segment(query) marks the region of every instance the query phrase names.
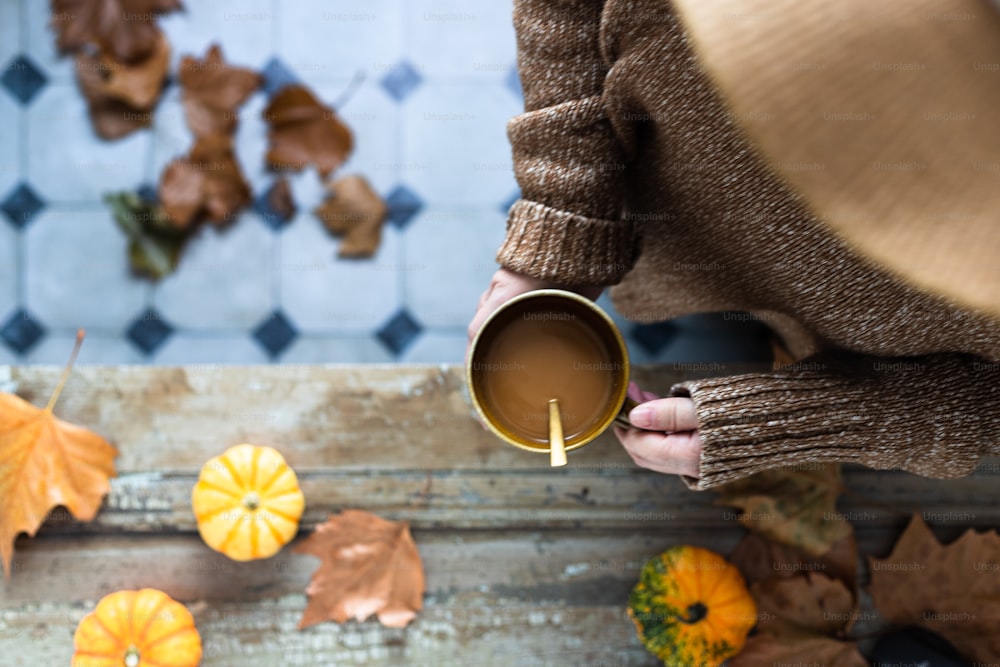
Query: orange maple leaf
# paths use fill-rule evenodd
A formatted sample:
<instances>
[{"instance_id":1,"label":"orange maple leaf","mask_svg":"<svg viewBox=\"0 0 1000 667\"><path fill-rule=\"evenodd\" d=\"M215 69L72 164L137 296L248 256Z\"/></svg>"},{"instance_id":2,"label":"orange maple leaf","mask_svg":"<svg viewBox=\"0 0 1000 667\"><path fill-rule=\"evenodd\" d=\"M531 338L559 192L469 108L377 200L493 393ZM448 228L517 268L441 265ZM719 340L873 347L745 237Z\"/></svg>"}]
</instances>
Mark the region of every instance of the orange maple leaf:
<instances>
[{"instance_id":1,"label":"orange maple leaf","mask_svg":"<svg viewBox=\"0 0 1000 667\"><path fill-rule=\"evenodd\" d=\"M421 608L425 582L421 559L406 523L389 521L367 512L356 510L345 510L341 514L332 516L301 544L294 549L295 553L305 553L320 558L323 562L314 574L306 591L311 599L298 625L301 629L329 619L341 623L351 618L362 621L375 614L386 627L406 627Z\"/></svg>"},{"instance_id":2,"label":"orange maple leaf","mask_svg":"<svg viewBox=\"0 0 1000 667\"><path fill-rule=\"evenodd\" d=\"M83 337L80 330L71 359L47 406L41 409L12 394L0 393L0 552L6 579L10 578L15 539L21 531L33 536L52 508L60 505L66 507L78 520L90 520L95 516L103 497L110 489L109 478L116 475L113 459L119 453L102 437L86 429L56 418L52 411L71 369Z\"/></svg>"}]
</instances>

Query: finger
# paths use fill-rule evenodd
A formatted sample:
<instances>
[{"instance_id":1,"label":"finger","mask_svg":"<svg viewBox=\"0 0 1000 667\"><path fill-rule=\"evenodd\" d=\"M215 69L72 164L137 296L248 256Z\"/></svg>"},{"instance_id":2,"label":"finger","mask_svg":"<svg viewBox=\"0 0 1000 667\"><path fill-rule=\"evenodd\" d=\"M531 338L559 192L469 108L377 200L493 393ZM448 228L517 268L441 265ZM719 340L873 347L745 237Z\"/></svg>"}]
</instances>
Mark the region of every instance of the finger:
<instances>
[{"instance_id":1,"label":"finger","mask_svg":"<svg viewBox=\"0 0 1000 667\"><path fill-rule=\"evenodd\" d=\"M692 399L681 397L672 397L649 401L641 404L630 411L628 420L636 427L647 430L666 432L693 431L698 427L696 411Z\"/></svg>"},{"instance_id":2,"label":"finger","mask_svg":"<svg viewBox=\"0 0 1000 667\"><path fill-rule=\"evenodd\" d=\"M639 431L615 426L615 433L634 462L641 467L668 474L682 474L692 477L698 477L701 445L698 431L667 434Z\"/></svg>"}]
</instances>

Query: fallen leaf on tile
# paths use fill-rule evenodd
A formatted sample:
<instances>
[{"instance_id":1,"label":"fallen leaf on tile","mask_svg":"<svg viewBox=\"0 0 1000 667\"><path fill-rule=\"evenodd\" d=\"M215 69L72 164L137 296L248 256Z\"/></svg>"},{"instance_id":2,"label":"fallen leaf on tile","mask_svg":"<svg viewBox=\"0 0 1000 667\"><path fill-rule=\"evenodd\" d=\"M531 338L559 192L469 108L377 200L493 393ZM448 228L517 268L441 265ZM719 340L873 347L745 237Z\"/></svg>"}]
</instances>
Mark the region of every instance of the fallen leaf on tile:
<instances>
[{"instance_id":1,"label":"fallen leaf on tile","mask_svg":"<svg viewBox=\"0 0 1000 667\"><path fill-rule=\"evenodd\" d=\"M338 515L333 515L293 551L314 556L322 561L305 590L310 600L299 624L300 629L328 620L343 623L351 618L362 622L374 614L382 624L388 627L406 627L422 607L425 580L421 558L406 523L389 521L367 512L356 510L346 510Z\"/></svg>"},{"instance_id":2,"label":"fallen leaf on tile","mask_svg":"<svg viewBox=\"0 0 1000 667\"><path fill-rule=\"evenodd\" d=\"M314 165L324 179L347 159L353 148L353 138L351 132L332 109L324 105L306 88L300 85L290 85L283 88L274 95L262 114L269 127L269 146L266 158L267 163L272 169L298 171L309 165Z\"/></svg>"},{"instance_id":3,"label":"fallen leaf on tile","mask_svg":"<svg viewBox=\"0 0 1000 667\"><path fill-rule=\"evenodd\" d=\"M159 187L159 197L163 210L178 228L186 229L203 218L216 223L224 223L233 221L237 213L251 201L251 190L243 175L235 156L231 138L227 135L212 135L198 138L188 155L174 160L165 169L161 176Z\"/></svg>"},{"instance_id":4,"label":"fallen leaf on tile","mask_svg":"<svg viewBox=\"0 0 1000 667\"><path fill-rule=\"evenodd\" d=\"M171 273L177 266L185 243L188 237L187 231L176 227L171 219L156 204L144 201L135 193L123 192L105 195L104 200L111 209L116 223L125 233L128 239L128 255L131 268L135 273L157 280Z\"/></svg>"},{"instance_id":5,"label":"fallen leaf on tile","mask_svg":"<svg viewBox=\"0 0 1000 667\"><path fill-rule=\"evenodd\" d=\"M156 40L156 47L147 59L128 66L116 61L103 52L97 55L78 54L75 63L78 83L88 103L88 109L93 126L98 135L105 139L117 139L141 128L150 126L152 122L152 111L158 101L168 73L170 57L170 45L162 35Z\"/></svg>"},{"instance_id":6,"label":"fallen leaf on tile","mask_svg":"<svg viewBox=\"0 0 1000 667\"><path fill-rule=\"evenodd\" d=\"M382 227L388 213L388 207L365 179L358 175L349 175L325 186L330 194L314 212L331 233L344 236L337 254L343 258L366 258L374 255L380 243Z\"/></svg>"},{"instance_id":7,"label":"fallen leaf on tile","mask_svg":"<svg viewBox=\"0 0 1000 667\"><path fill-rule=\"evenodd\" d=\"M58 49L64 53L76 53L89 47L107 54L115 61L122 63L134 63L145 60L156 50L161 33L155 22L159 15L182 9L181 0L51 0L52 11L50 25L56 32Z\"/></svg>"},{"instance_id":8,"label":"fallen leaf on tile","mask_svg":"<svg viewBox=\"0 0 1000 667\"><path fill-rule=\"evenodd\" d=\"M267 204L272 211L283 220L289 220L296 214L297 208L290 185L286 177L280 176L272 186L267 193Z\"/></svg>"},{"instance_id":9,"label":"fallen leaf on tile","mask_svg":"<svg viewBox=\"0 0 1000 667\"><path fill-rule=\"evenodd\" d=\"M883 559L869 557L871 576L870 589L876 608L894 624L921 626L947 639L967 658L979 664L997 663L1000 659L1000 635L996 632L1000 624L1000 535L995 531L978 533L970 529L946 547L941 544L919 514L914 514L889 556Z\"/></svg>"},{"instance_id":10,"label":"fallen leaf on tile","mask_svg":"<svg viewBox=\"0 0 1000 667\"><path fill-rule=\"evenodd\" d=\"M187 124L196 137L233 134L237 126L238 109L261 85L261 76L251 70L230 65L224 62L221 50L217 44L212 44L203 60L188 56L182 58L179 71L179 79Z\"/></svg>"},{"instance_id":11,"label":"fallen leaf on tile","mask_svg":"<svg viewBox=\"0 0 1000 667\"><path fill-rule=\"evenodd\" d=\"M836 510L836 501L842 490L839 464L825 464L820 466L798 469L794 468L767 470L716 488L720 495L715 504L737 507L742 510L739 523L773 541L801 549L807 553L816 556L826 553L835 542L853 533L853 526Z\"/></svg>"},{"instance_id":12,"label":"fallen leaf on tile","mask_svg":"<svg viewBox=\"0 0 1000 667\"><path fill-rule=\"evenodd\" d=\"M826 667L870 667L870 663L858 651L854 643L823 637L799 638L794 639L780 638L765 634L759 634L749 638L747 642L739 654L727 662L728 667L760 667L764 665L822 665Z\"/></svg>"},{"instance_id":13,"label":"fallen leaf on tile","mask_svg":"<svg viewBox=\"0 0 1000 667\"><path fill-rule=\"evenodd\" d=\"M53 409L71 369L83 337L80 331L69 363L47 406L39 408L12 394L0 393L0 551L6 579L10 578L15 539L19 533L35 534L51 509L57 506L65 506L75 518L85 521L93 519L110 487L109 478L116 475L114 460L118 452L105 439L93 432L55 417Z\"/></svg>"}]
</instances>

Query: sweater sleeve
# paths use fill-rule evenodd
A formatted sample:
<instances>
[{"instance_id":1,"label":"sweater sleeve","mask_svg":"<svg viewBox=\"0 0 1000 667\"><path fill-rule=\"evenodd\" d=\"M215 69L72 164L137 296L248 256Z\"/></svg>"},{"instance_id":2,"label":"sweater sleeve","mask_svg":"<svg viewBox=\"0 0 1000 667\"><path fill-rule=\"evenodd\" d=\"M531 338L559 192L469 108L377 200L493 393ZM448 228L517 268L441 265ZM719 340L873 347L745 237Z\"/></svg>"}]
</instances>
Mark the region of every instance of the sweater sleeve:
<instances>
[{"instance_id":1,"label":"sweater sleeve","mask_svg":"<svg viewBox=\"0 0 1000 667\"><path fill-rule=\"evenodd\" d=\"M601 55L599 37L603 0L516 0L514 14L519 68L526 110L507 125L516 175L522 195L509 212L506 238L496 258L506 268L535 277L569 285L610 285L619 282L633 266L639 246L634 222L622 218L625 157L605 112L602 91L608 67Z\"/></svg>"},{"instance_id":2,"label":"sweater sleeve","mask_svg":"<svg viewBox=\"0 0 1000 667\"><path fill-rule=\"evenodd\" d=\"M840 351L825 352L775 372L712 378L679 383L672 388L671 396L689 396L695 402L702 448L699 479L683 478L691 489L706 489L770 468L791 467L816 462L852 462L878 469L896 469L934 478L954 478L972 473L981 455L1000 453L1000 364L986 362L969 354L945 353L903 358L882 358Z\"/></svg>"}]
</instances>

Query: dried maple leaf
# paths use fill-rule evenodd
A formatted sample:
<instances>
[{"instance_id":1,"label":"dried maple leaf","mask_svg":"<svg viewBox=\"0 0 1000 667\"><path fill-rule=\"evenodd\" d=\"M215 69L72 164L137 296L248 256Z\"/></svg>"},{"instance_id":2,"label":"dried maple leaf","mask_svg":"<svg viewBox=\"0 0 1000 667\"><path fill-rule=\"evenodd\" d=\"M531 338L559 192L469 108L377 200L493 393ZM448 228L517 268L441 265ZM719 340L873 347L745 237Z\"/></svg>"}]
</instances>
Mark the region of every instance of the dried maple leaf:
<instances>
[{"instance_id":1,"label":"dried maple leaf","mask_svg":"<svg viewBox=\"0 0 1000 667\"><path fill-rule=\"evenodd\" d=\"M172 161L162 173L159 188L159 197L163 210L179 229L187 228L203 216L213 222L220 223L232 221L237 213L251 201L251 190L241 171L233 150L232 138L225 135L213 135L199 138L187 156Z\"/></svg>"},{"instance_id":2,"label":"dried maple leaf","mask_svg":"<svg viewBox=\"0 0 1000 667\"><path fill-rule=\"evenodd\" d=\"M1000 635L996 632L1000 624L1000 536L996 532L978 533L970 529L949 545L942 546L919 514L914 516L886 559L869 558L871 570L871 592L875 606L893 623L921 626L947 639L969 659L981 664L1000 662Z\"/></svg>"},{"instance_id":3,"label":"dried maple leaf","mask_svg":"<svg viewBox=\"0 0 1000 667\"><path fill-rule=\"evenodd\" d=\"M301 629L329 619L341 623L352 618L362 622L374 613L383 625L390 627L406 627L421 608L425 582L421 559L406 523L388 521L364 511L346 510L340 514L332 516L293 551L309 554L321 559L322 563L313 576L306 592L310 599L299 625Z\"/></svg>"},{"instance_id":4,"label":"dried maple leaf","mask_svg":"<svg viewBox=\"0 0 1000 667\"><path fill-rule=\"evenodd\" d=\"M382 226L388 213L388 207L365 179L357 175L351 175L327 185L327 190L332 194L313 212L333 234L344 235L338 253L341 258L366 258L374 255L380 243Z\"/></svg>"},{"instance_id":5,"label":"dried maple leaf","mask_svg":"<svg viewBox=\"0 0 1000 667\"><path fill-rule=\"evenodd\" d=\"M180 0L51 0L52 15L50 24L57 34L57 44L60 51L76 53L88 46L109 54L117 62L132 63L146 59L155 50L157 39L161 34L154 21L158 15L182 9Z\"/></svg>"},{"instance_id":6,"label":"dried maple leaf","mask_svg":"<svg viewBox=\"0 0 1000 667\"><path fill-rule=\"evenodd\" d=\"M821 637L792 639L780 638L765 634L760 634L749 638L747 642L739 654L727 662L728 667L760 667L764 665L821 665L825 667L870 667L870 663L858 651L854 643Z\"/></svg>"},{"instance_id":7,"label":"dried maple leaf","mask_svg":"<svg viewBox=\"0 0 1000 667\"><path fill-rule=\"evenodd\" d=\"M814 572L788 578L777 578L756 582L750 588L759 610L759 631L778 637L796 638L817 636L834 637L846 637L855 617L855 603L853 593L840 581Z\"/></svg>"},{"instance_id":8,"label":"dried maple leaf","mask_svg":"<svg viewBox=\"0 0 1000 667\"><path fill-rule=\"evenodd\" d=\"M35 534L51 509L60 505L66 507L78 520L90 520L95 516L103 497L110 489L109 478L116 475L114 461L117 451L102 437L86 429L56 418L52 411L67 378L83 337L81 330L69 363L47 406L42 410L12 394L0 393L0 553L6 578L10 578L15 539L19 533Z\"/></svg>"},{"instance_id":9,"label":"dried maple leaf","mask_svg":"<svg viewBox=\"0 0 1000 667\"><path fill-rule=\"evenodd\" d=\"M267 164L274 170L300 170L310 163L315 166L324 179L346 160L353 148L352 132L339 119L334 111L320 103L308 89L300 85L288 85L273 96L262 115L269 125L269 147L266 157Z\"/></svg>"},{"instance_id":10,"label":"dried maple leaf","mask_svg":"<svg viewBox=\"0 0 1000 667\"><path fill-rule=\"evenodd\" d=\"M132 270L136 273L157 280L171 273L178 265L182 249L188 237L186 231L178 228L159 206L152 202L145 201L135 193L129 192L106 194L104 200L111 208L115 221L129 239L128 254Z\"/></svg>"},{"instance_id":11,"label":"dried maple leaf","mask_svg":"<svg viewBox=\"0 0 1000 667\"><path fill-rule=\"evenodd\" d=\"M170 47L166 39L161 35L155 43L155 49L147 59L131 65L125 65L115 61L102 52L97 55L79 55L76 59L76 72L79 85L88 103L89 113L96 132L104 139L117 139L137 129L150 126L152 121L152 109L158 101L169 69Z\"/></svg>"},{"instance_id":12,"label":"dried maple leaf","mask_svg":"<svg viewBox=\"0 0 1000 667\"><path fill-rule=\"evenodd\" d=\"M852 533L836 541L826 553L816 556L797 548L774 542L755 532L748 532L729 556L730 561L740 569L748 584L773 578L792 577L805 572L819 572L843 582L851 592L857 590L858 551L856 537Z\"/></svg>"},{"instance_id":13,"label":"dried maple leaf","mask_svg":"<svg viewBox=\"0 0 1000 667\"><path fill-rule=\"evenodd\" d=\"M225 63L219 46L213 44L203 60L199 60L190 56L182 57L179 74L183 104L188 126L197 137L215 134L232 134L237 126L237 110L253 93L260 85L262 80L259 74L251 70L232 66Z\"/></svg>"},{"instance_id":14,"label":"dried maple leaf","mask_svg":"<svg viewBox=\"0 0 1000 667\"><path fill-rule=\"evenodd\" d=\"M821 555L827 552L835 542L852 533L854 528L836 509L836 501L842 490L839 464L824 464L810 467L768 470L716 488L721 495L715 503L742 509L740 521L744 526L779 543L799 548L811 555Z\"/></svg>"}]
</instances>

